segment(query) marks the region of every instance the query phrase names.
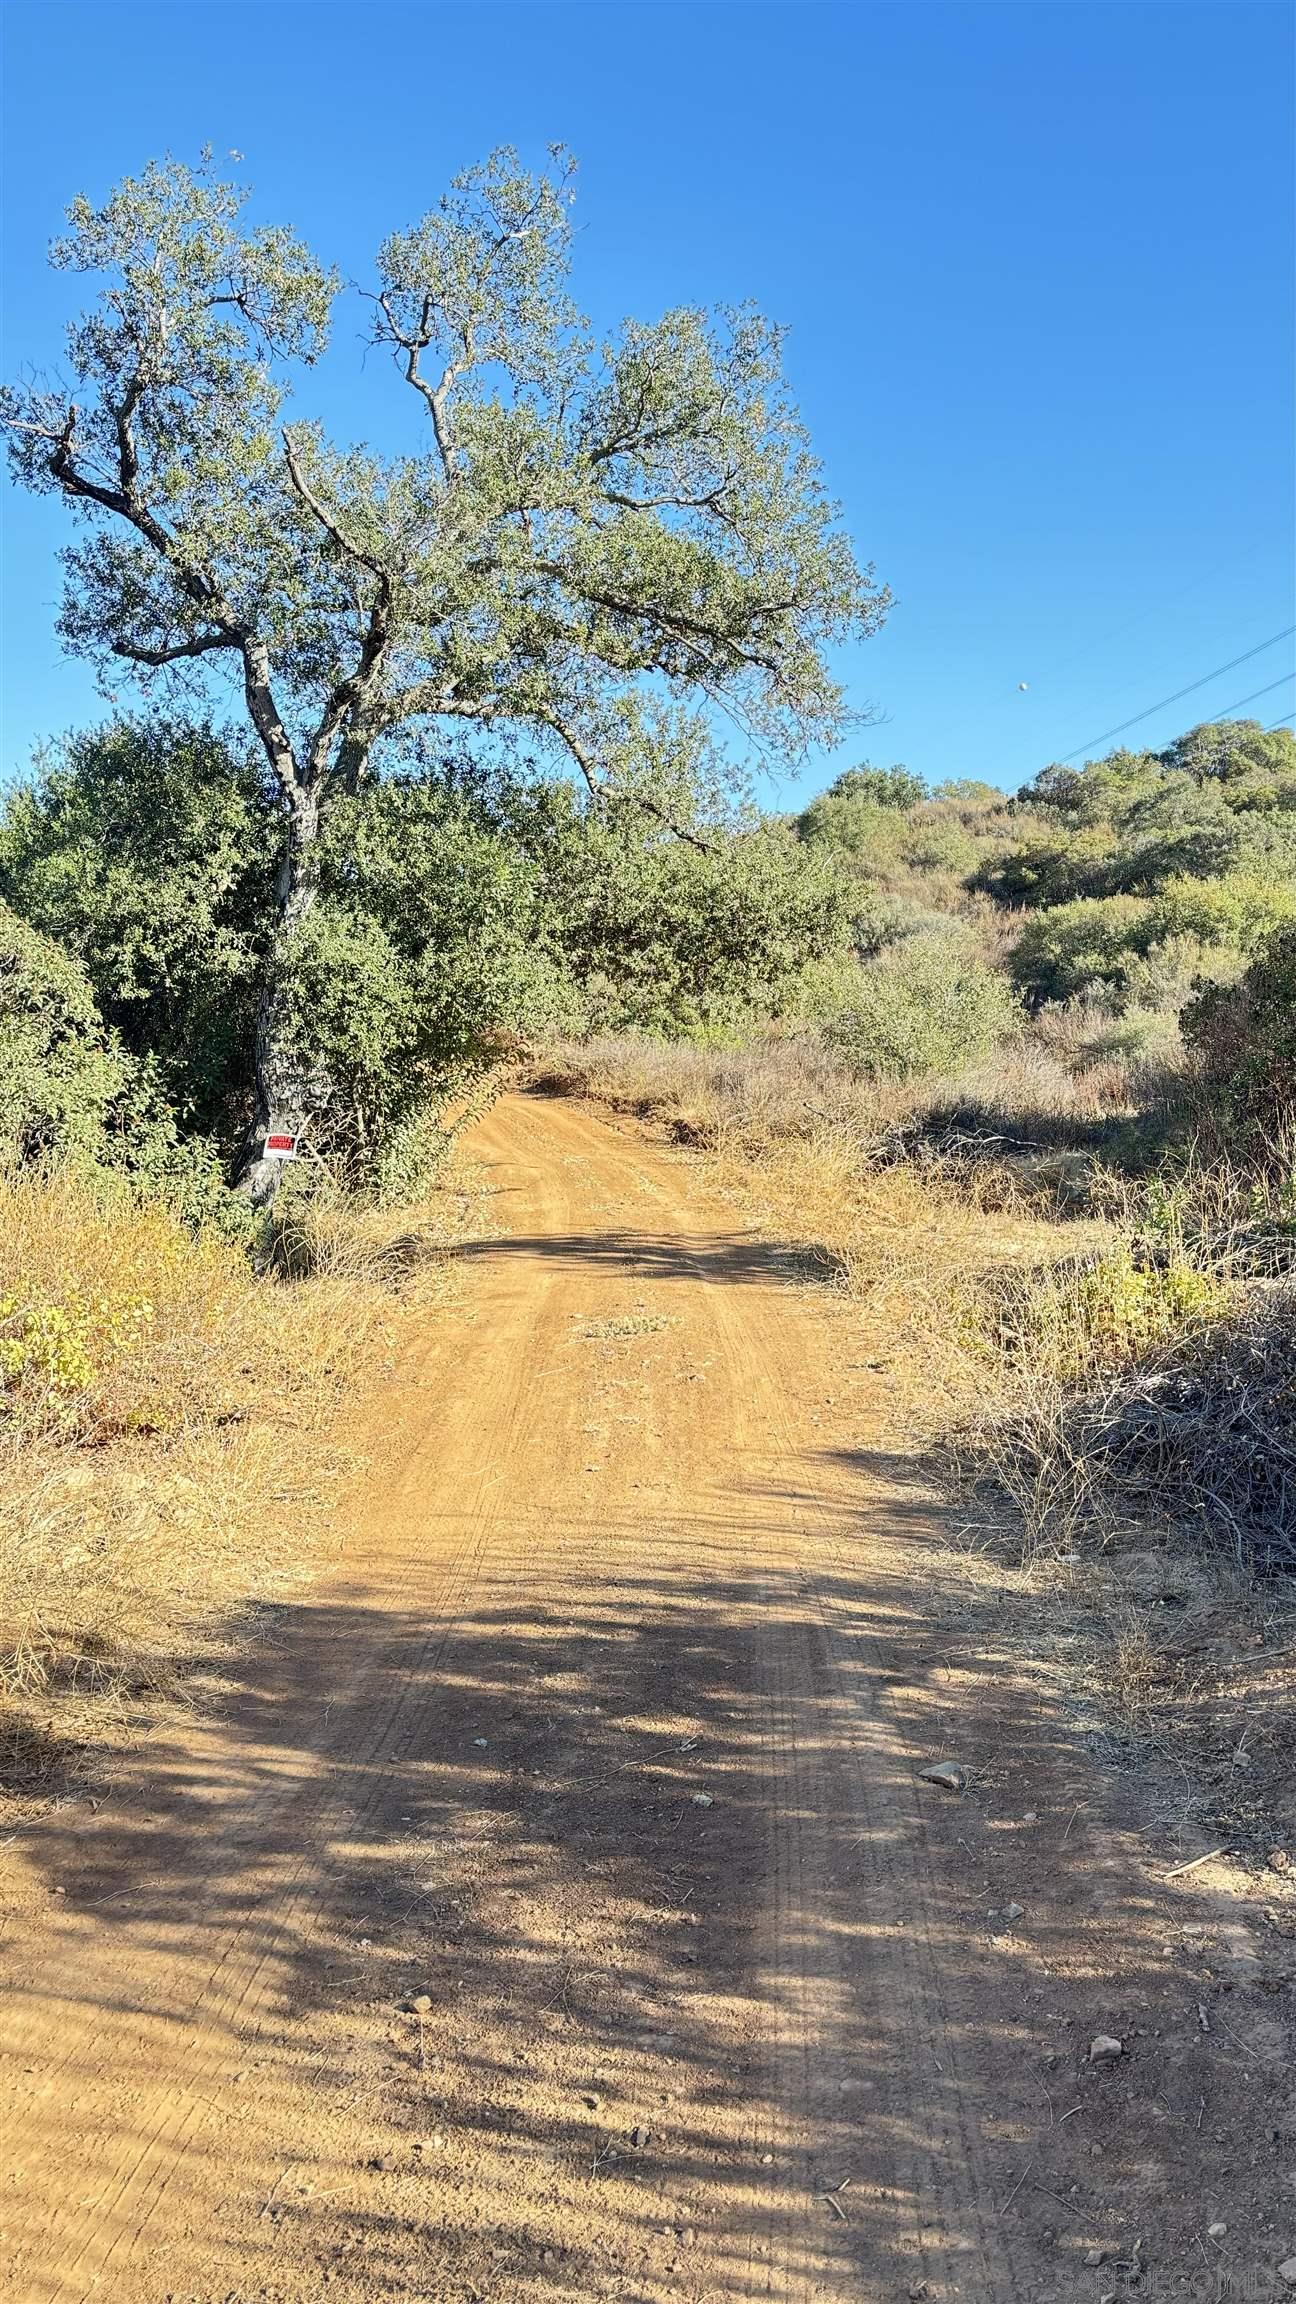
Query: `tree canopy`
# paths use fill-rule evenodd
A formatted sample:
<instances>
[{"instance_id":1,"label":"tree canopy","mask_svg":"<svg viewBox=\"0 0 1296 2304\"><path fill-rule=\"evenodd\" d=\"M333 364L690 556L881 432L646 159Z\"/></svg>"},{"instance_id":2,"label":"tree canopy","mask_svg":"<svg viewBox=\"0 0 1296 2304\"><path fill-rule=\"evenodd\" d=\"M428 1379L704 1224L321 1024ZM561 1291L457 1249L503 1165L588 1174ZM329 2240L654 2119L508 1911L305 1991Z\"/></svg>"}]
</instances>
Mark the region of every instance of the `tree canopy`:
<instances>
[{"instance_id":1,"label":"tree canopy","mask_svg":"<svg viewBox=\"0 0 1296 2304\"><path fill-rule=\"evenodd\" d=\"M329 1085L290 1040L283 955L316 900L320 823L338 794L356 794L397 736L467 722L565 753L595 795L623 784L645 810L663 809L652 774L669 714L698 699L729 714L756 742L788 756L839 732L844 700L825 659L829 644L876 627L888 602L842 532L782 378L781 333L752 309L676 310L600 339L569 296L571 163L559 148L536 173L504 149L457 179L436 207L380 248L369 291L372 339L421 410L424 444L404 456L335 441L289 400L324 349L339 279L290 229L246 223L244 194L210 170L164 161L123 182L101 207L76 199L53 262L103 280L97 303L68 333L69 388L9 387L0 406L20 480L66 498L83 530L69 551L61 630L69 645L103 664L125 664L163 696L222 665L232 668L284 814L278 933L267 972L258 1036L258 1117L328 1099ZM696 722L679 720L675 747L692 742Z\"/></svg>"},{"instance_id":2,"label":"tree canopy","mask_svg":"<svg viewBox=\"0 0 1296 2304\"><path fill-rule=\"evenodd\" d=\"M421 453L391 457L335 444L310 420L284 421L289 387L323 350L338 281L289 230L244 226L242 192L170 160L124 182L101 208L75 200L55 264L108 278L95 309L69 332L72 392L10 387L3 404L19 476L36 489L61 491L84 517L87 537L70 552L62 630L73 647L162 676L217 656L233 660L270 767L288 791L338 775L354 787L383 735L429 718L507 721L558 739L594 783L615 772L637 741L643 680L724 701L766 740L785 751L838 730L843 700L823 661L824 644L879 622L887 597L854 562L781 379L781 334L753 311L679 309L599 343L569 297L571 166L559 152L535 175L504 150L462 176L423 221L383 244L373 278L373 336L424 409L429 439Z\"/></svg>"}]
</instances>

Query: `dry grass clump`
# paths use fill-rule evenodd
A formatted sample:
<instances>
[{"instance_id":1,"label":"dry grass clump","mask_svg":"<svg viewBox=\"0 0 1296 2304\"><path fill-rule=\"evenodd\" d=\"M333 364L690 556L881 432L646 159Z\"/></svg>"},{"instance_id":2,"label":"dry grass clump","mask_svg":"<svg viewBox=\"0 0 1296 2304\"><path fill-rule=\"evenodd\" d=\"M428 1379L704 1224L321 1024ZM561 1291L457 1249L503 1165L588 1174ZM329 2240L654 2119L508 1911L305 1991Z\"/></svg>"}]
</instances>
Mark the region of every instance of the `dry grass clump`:
<instances>
[{"instance_id":1,"label":"dry grass clump","mask_svg":"<svg viewBox=\"0 0 1296 2304\"><path fill-rule=\"evenodd\" d=\"M128 1433L175 1437L196 1425L237 1419L281 1342L274 1292L256 1284L240 1246L213 1233L193 1235L162 1206L140 1206L121 1195L65 1179L18 1178L0 1181L0 1410L7 1428L21 1438L46 1434L95 1446ZM312 1348L303 1331L303 1349L286 1353L282 1380L291 1390L307 1380Z\"/></svg>"},{"instance_id":2,"label":"dry grass clump","mask_svg":"<svg viewBox=\"0 0 1296 2304\"><path fill-rule=\"evenodd\" d=\"M141 1207L117 1192L68 1179L0 1178L0 1756L36 1769L110 1733L138 1692L161 1685L222 1609L302 1575L318 1532L318 1508L342 1463L331 1436L338 1400L390 1346L393 1300L368 1218L348 1250L341 1214L328 1218L330 1249L316 1258L315 1276L293 1284L254 1272L242 1247L213 1234L193 1234L162 1206Z\"/></svg>"},{"instance_id":3,"label":"dry grass clump","mask_svg":"<svg viewBox=\"0 0 1296 2304\"><path fill-rule=\"evenodd\" d=\"M662 1121L680 1140L718 1146L761 1159L772 1146L836 1136L859 1158L912 1152L918 1148L973 1150L979 1157L1090 1146L1117 1123L1170 1117L1179 1107L1184 1088L1181 1055L1167 1046L1104 1040L1095 1016L1056 1011L1045 1016L952 1079L938 1074L910 1080L858 1079L812 1028L768 1034L735 1047L707 1047L625 1035L557 1045L535 1078Z\"/></svg>"},{"instance_id":4,"label":"dry grass clump","mask_svg":"<svg viewBox=\"0 0 1296 2304\"><path fill-rule=\"evenodd\" d=\"M1296 1224L1291 1148L1263 1170L1241 1170L1222 1158L1186 1160L1172 1183L1158 1177L1139 1189L1113 1174L1098 1179L1093 1197L1105 1206L1108 1239L1100 1254L1058 1260L986 1301L982 1320L1012 1381L971 1433L972 1448L1018 1507L1027 1554L1186 1537L1249 1573L1296 1567L1296 1298Z\"/></svg>"},{"instance_id":5,"label":"dry grass clump","mask_svg":"<svg viewBox=\"0 0 1296 2304\"><path fill-rule=\"evenodd\" d=\"M854 1140L876 1132L879 1122L875 1103L816 1039L768 1037L732 1048L708 1047L627 1034L556 1045L535 1073L534 1083L592 1096L614 1108L654 1117L667 1125L678 1139L758 1154L780 1141L797 1142L831 1128Z\"/></svg>"},{"instance_id":6,"label":"dry grass clump","mask_svg":"<svg viewBox=\"0 0 1296 2304\"><path fill-rule=\"evenodd\" d=\"M1028 1553L1147 1538L1188 1538L1251 1573L1296 1572L1296 1289L1289 1281L1242 1288L1203 1275L1201 1301L1136 1353L1091 1365L1067 1383L1044 1369L1033 1371L1007 1413L979 1430L984 1453L1020 1513Z\"/></svg>"}]
</instances>

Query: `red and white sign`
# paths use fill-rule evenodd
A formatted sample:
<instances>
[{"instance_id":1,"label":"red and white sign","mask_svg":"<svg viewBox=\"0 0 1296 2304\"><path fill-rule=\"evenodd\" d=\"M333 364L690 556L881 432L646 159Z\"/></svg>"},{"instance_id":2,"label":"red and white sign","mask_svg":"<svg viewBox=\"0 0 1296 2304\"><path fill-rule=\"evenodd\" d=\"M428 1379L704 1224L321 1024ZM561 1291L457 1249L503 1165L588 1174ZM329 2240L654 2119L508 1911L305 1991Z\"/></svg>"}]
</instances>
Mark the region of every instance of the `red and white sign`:
<instances>
[{"instance_id":1,"label":"red and white sign","mask_svg":"<svg viewBox=\"0 0 1296 2304\"><path fill-rule=\"evenodd\" d=\"M287 1160L298 1156L298 1137L296 1132L290 1128L273 1122L267 1129L264 1144L265 1157Z\"/></svg>"}]
</instances>

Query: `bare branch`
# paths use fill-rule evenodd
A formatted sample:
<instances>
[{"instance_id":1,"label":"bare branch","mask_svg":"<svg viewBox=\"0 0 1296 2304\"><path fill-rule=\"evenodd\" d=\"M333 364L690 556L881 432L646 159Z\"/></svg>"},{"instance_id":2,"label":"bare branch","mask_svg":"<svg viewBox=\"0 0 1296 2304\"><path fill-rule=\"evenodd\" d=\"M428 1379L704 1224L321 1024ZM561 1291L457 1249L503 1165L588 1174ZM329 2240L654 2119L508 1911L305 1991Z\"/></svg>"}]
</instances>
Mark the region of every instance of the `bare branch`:
<instances>
[{"instance_id":1,"label":"bare branch","mask_svg":"<svg viewBox=\"0 0 1296 2304\"><path fill-rule=\"evenodd\" d=\"M418 329L412 335L401 329L394 312L389 291L385 289L376 297L393 339L406 353L404 372L406 381L422 396L429 410L442 471L447 483L454 477L454 447L448 409L449 396L456 382L470 370L476 353L470 334L463 332L463 358L447 363L437 384L431 384L421 371L421 354L433 342L433 308L430 296L424 298Z\"/></svg>"}]
</instances>

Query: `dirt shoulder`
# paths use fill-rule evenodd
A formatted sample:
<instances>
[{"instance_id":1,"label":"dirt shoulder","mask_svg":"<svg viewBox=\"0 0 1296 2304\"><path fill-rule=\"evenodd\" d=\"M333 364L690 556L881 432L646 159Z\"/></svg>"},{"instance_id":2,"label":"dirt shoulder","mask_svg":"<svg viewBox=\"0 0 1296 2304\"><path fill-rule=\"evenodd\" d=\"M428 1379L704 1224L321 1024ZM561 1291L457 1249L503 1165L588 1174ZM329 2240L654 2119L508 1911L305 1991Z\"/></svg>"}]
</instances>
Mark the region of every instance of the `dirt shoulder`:
<instances>
[{"instance_id":1,"label":"dirt shoulder","mask_svg":"<svg viewBox=\"0 0 1296 2304\"><path fill-rule=\"evenodd\" d=\"M221 1703L146 1740L100 1804L77 1800L6 1851L0 2292L36 2304L109 2295L131 2304L435 2297L447 2304L538 2304L540 2299L1074 2298L1199 2292L1222 2270L1274 2295L1296 2246L1296 2109L1291 1918L1211 1867L1169 1877L1199 1847L1169 1780L1114 1771L1059 1659L1032 1656L1023 1591L965 1550L933 1489L885 1435L877 1338L780 1243L715 1192L697 1162L558 1100L508 1097L474 1132L490 1191L488 1224L463 1246L464 1305L405 1352L357 1439L371 1467L340 1508L341 1556L242 1659ZM922 1777L942 1758L965 1775L953 1792Z\"/></svg>"}]
</instances>

